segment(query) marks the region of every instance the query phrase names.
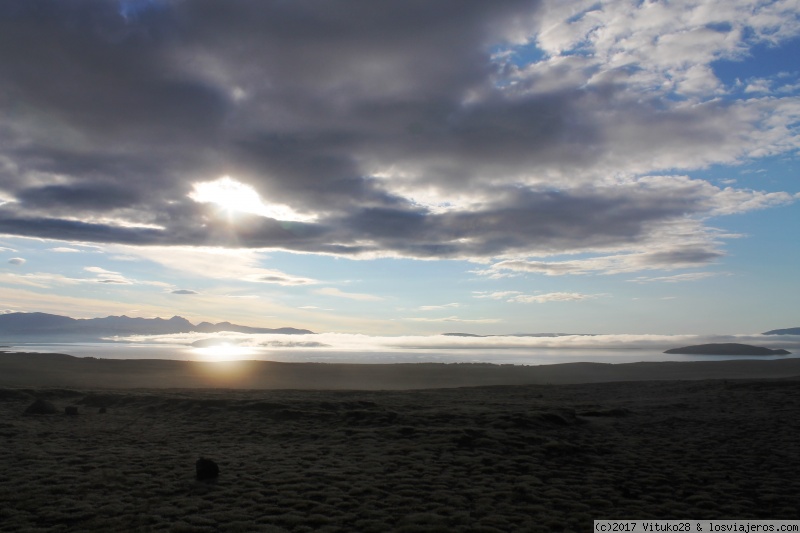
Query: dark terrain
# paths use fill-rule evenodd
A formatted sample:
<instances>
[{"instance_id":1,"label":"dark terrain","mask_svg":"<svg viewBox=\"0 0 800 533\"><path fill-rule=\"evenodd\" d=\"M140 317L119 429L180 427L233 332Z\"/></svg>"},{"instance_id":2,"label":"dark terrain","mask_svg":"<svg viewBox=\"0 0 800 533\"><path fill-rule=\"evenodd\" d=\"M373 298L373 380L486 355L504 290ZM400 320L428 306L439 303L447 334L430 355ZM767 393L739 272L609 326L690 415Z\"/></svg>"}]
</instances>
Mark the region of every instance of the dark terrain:
<instances>
[{"instance_id":1,"label":"dark terrain","mask_svg":"<svg viewBox=\"0 0 800 533\"><path fill-rule=\"evenodd\" d=\"M696 345L666 350L664 353L671 354L710 355L733 355L752 356L775 355L789 355L792 353L783 349L775 349L736 343L715 343L711 344Z\"/></svg>"},{"instance_id":2,"label":"dark terrain","mask_svg":"<svg viewBox=\"0 0 800 533\"><path fill-rule=\"evenodd\" d=\"M0 387L125 388L208 388L218 387L242 389L356 389L365 390L437 388L497 385L592 383L617 381L761 378L777 378L800 375L800 358L791 357L774 360L745 359L722 361L667 362L646 362L619 364L595 363L572 363L532 366L498 365L483 363L342 364L338 363L291 363L264 361L209 362L145 359L134 360L79 358L63 354L43 354L0 351Z\"/></svg>"},{"instance_id":3,"label":"dark terrain","mask_svg":"<svg viewBox=\"0 0 800 533\"><path fill-rule=\"evenodd\" d=\"M572 385L532 385L405 391L304 391L29 389L0 389L0 531L59 532L125 531L146 532L472 532L589 531L593 519L796 519L800 487L800 381L791 379L633 382ZM215 483L195 480L195 462L201 455L216 461L221 471ZM59 415L23 415L35 397L55 403ZM78 416L63 415L64 407L77 407Z\"/></svg>"}]
</instances>

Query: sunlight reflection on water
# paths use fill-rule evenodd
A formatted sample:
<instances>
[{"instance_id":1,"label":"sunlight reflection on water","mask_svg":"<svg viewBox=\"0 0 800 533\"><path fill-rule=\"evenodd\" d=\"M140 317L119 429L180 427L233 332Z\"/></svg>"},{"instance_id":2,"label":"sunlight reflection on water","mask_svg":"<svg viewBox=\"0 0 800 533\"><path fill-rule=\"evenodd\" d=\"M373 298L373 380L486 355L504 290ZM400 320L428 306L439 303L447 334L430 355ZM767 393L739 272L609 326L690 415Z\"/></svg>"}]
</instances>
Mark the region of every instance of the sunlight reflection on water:
<instances>
[{"instance_id":1,"label":"sunlight reflection on water","mask_svg":"<svg viewBox=\"0 0 800 533\"><path fill-rule=\"evenodd\" d=\"M252 359L257 351L253 348L224 343L205 347L195 347L190 349L191 359L195 360L215 362L230 361Z\"/></svg>"}]
</instances>

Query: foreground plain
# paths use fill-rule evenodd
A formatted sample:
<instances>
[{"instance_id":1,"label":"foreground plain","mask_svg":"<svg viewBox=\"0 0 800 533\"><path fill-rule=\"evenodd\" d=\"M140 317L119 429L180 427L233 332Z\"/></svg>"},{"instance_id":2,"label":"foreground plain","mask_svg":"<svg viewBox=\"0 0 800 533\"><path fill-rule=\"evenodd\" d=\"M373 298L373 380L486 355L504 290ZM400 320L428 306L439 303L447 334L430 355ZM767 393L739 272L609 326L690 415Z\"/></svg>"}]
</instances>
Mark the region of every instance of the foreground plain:
<instances>
[{"instance_id":1,"label":"foreground plain","mask_svg":"<svg viewBox=\"0 0 800 533\"><path fill-rule=\"evenodd\" d=\"M800 477L800 379L769 380L648 381L565 385L528 385L401 391L225 390L0 388L0 531L273 532L425 532L589 531L593 518L666 519L797 518ZM195 481L193 464L200 455L215 459L222 470L216 484ZM63 414L65 406L77 406L79 416L22 414L35 398L49 399Z\"/></svg>"}]
</instances>

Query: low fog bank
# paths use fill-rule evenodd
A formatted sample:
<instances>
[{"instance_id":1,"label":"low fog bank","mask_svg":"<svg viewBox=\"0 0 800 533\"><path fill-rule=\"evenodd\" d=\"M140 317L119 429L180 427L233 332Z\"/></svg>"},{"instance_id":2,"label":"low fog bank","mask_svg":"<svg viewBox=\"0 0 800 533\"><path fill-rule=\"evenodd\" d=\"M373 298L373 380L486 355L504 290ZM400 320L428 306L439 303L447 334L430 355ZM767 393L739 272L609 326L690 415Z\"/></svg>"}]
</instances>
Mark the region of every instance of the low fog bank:
<instances>
[{"instance_id":1,"label":"low fog bank","mask_svg":"<svg viewBox=\"0 0 800 533\"><path fill-rule=\"evenodd\" d=\"M381 336L347 333L321 333L303 336L272 334L249 334L233 332L201 333L188 333L164 335L137 335L122 337L107 337L108 341L155 344L194 346L227 343L242 347L361 353L365 352L479 350L538 350L549 349L582 350L649 350L661 352L668 349L687 345L717 343L736 343L786 349L793 352L800 351L800 335L767 335L759 334L713 335L587 334L543 334L539 336L525 335L463 336L455 335Z\"/></svg>"}]
</instances>

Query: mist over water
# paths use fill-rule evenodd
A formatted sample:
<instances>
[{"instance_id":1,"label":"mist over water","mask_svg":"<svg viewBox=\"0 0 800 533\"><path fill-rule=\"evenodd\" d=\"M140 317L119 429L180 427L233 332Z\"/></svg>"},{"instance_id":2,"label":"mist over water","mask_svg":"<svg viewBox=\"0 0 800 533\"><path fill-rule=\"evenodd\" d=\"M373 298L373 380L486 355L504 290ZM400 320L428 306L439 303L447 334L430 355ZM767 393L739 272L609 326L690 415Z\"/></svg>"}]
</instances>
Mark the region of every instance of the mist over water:
<instances>
[{"instance_id":1,"label":"mist over water","mask_svg":"<svg viewBox=\"0 0 800 533\"><path fill-rule=\"evenodd\" d=\"M190 334L130 337L112 342L82 343L37 343L15 344L7 349L28 352L65 353L73 356L112 359L156 359L206 361L261 360L284 362L348 363L365 364L418 363L481 363L527 365L542 365L583 362L609 363L705 361L738 359L777 359L797 357L800 352L800 337L748 335L732 336L692 336L614 335L543 337L515 337L511 336L481 337L424 336L386 337L349 334L319 334L311 336L281 335L250 335L230 333L214 334ZM793 355L775 356L723 356L664 354L665 349L712 342L734 342L789 350Z\"/></svg>"}]
</instances>

